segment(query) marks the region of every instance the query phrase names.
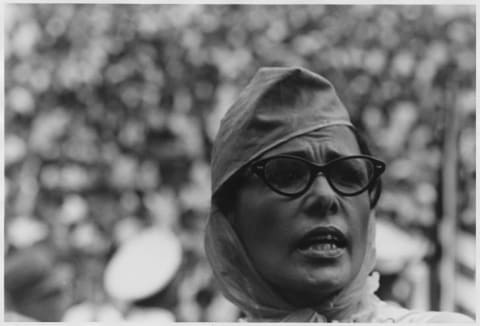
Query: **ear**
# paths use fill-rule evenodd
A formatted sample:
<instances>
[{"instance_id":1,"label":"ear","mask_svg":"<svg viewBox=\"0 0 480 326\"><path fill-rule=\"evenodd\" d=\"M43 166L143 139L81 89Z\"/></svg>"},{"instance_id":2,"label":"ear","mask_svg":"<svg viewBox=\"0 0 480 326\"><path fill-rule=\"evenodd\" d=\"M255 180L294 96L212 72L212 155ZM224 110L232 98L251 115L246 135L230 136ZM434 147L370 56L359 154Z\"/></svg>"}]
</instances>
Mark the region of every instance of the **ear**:
<instances>
[{"instance_id":1,"label":"ear","mask_svg":"<svg viewBox=\"0 0 480 326\"><path fill-rule=\"evenodd\" d=\"M235 215L232 209L229 209L225 216L229 223L233 226L235 225Z\"/></svg>"},{"instance_id":2,"label":"ear","mask_svg":"<svg viewBox=\"0 0 480 326\"><path fill-rule=\"evenodd\" d=\"M370 205L370 207L372 210L375 206L375 188L368 192L368 193Z\"/></svg>"},{"instance_id":3,"label":"ear","mask_svg":"<svg viewBox=\"0 0 480 326\"><path fill-rule=\"evenodd\" d=\"M382 186L381 180L377 180L377 181L368 193L369 195L370 204L370 208L373 209L377 204L381 194Z\"/></svg>"}]
</instances>

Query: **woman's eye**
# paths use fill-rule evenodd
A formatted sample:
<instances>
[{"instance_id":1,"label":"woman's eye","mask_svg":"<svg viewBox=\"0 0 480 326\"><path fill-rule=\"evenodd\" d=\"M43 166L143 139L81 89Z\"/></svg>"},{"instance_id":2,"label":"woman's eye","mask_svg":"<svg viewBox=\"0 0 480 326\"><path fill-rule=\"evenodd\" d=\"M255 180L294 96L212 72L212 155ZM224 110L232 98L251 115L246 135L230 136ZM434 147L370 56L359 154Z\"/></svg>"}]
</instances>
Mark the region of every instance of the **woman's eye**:
<instances>
[{"instance_id":1,"label":"woman's eye","mask_svg":"<svg viewBox=\"0 0 480 326\"><path fill-rule=\"evenodd\" d=\"M347 182L357 183L362 181L364 180L364 176L362 172L354 169L345 169L343 175L341 176L342 180L346 181Z\"/></svg>"},{"instance_id":2,"label":"woman's eye","mask_svg":"<svg viewBox=\"0 0 480 326\"><path fill-rule=\"evenodd\" d=\"M301 177L301 174L294 170L290 168L286 168L288 169L284 169L279 173L278 177L278 181L279 181L284 184L288 184L292 182L294 182Z\"/></svg>"},{"instance_id":3,"label":"woman's eye","mask_svg":"<svg viewBox=\"0 0 480 326\"><path fill-rule=\"evenodd\" d=\"M367 177L365 171L360 164L352 164L352 162L342 162L342 164L339 164L333 168L335 180L343 184L365 184Z\"/></svg>"},{"instance_id":4,"label":"woman's eye","mask_svg":"<svg viewBox=\"0 0 480 326\"><path fill-rule=\"evenodd\" d=\"M302 182L308 177L308 172L306 172L302 162L298 162L293 160L283 159L272 162L267 168L266 171L266 175L270 182L275 185L282 186L286 186Z\"/></svg>"}]
</instances>

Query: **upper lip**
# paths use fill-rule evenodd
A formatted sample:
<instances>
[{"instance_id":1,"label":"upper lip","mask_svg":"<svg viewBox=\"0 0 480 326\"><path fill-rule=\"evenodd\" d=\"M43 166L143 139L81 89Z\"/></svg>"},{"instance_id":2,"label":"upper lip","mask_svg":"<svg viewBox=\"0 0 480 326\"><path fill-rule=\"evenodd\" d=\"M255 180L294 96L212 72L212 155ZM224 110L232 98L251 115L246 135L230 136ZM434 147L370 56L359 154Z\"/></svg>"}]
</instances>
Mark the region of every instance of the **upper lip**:
<instances>
[{"instance_id":1,"label":"upper lip","mask_svg":"<svg viewBox=\"0 0 480 326\"><path fill-rule=\"evenodd\" d=\"M347 237L341 230L334 226L318 226L305 233L297 242L297 247L305 247L313 243L321 240L325 241L333 242L340 246L347 246Z\"/></svg>"}]
</instances>

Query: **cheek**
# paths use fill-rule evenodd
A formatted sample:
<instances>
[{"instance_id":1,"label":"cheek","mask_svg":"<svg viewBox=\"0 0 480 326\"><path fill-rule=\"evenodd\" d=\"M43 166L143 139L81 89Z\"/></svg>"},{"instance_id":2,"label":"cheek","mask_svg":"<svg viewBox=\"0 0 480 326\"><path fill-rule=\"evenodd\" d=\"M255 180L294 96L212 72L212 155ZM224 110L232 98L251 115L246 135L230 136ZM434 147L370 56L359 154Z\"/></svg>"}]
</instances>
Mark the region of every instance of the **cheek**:
<instances>
[{"instance_id":1,"label":"cheek","mask_svg":"<svg viewBox=\"0 0 480 326\"><path fill-rule=\"evenodd\" d=\"M291 226L289 226L290 216L295 214L295 203L274 193L268 189L259 185L259 186L245 189L240 192L236 202L234 221L235 228L240 238L246 247L248 252L253 256L267 253L284 242L289 233ZM255 260L255 257L251 257Z\"/></svg>"},{"instance_id":2,"label":"cheek","mask_svg":"<svg viewBox=\"0 0 480 326\"><path fill-rule=\"evenodd\" d=\"M352 198L353 200L347 204L346 209L348 217L349 215L351 231L355 234L361 235L362 237L366 237L366 232L368 228L368 225L370 213L370 208L367 195L362 194Z\"/></svg>"},{"instance_id":3,"label":"cheek","mask_svg":"<svg viewBox=\"0 0 480 326\"><path fill-rule=\"evenodd\" d=\"M358 196L351 197L345 204L345 208L347 215L350 233L352 237L352 250L354 265L360 265L364 258L367 244L369 237L368 230L370 215L370 208L368 194L365 193Z\"/></svg>"},{"instance_id":4,"label":"cheek","mask_svg":"<svg viewBox=\"0 0 480 326\"><path fill-rule=\"evenodd\" d=\"M247 191L249 190L240 192L235 209L235 224L239 229L242 234L246 234L250 232L243 232L246 231L253 231L259 228L264 228L273 224L275 214L274 213L275 209L271 205L269 200L264 198L264 196L258 191Z\"/></svg>"}]
</instances>

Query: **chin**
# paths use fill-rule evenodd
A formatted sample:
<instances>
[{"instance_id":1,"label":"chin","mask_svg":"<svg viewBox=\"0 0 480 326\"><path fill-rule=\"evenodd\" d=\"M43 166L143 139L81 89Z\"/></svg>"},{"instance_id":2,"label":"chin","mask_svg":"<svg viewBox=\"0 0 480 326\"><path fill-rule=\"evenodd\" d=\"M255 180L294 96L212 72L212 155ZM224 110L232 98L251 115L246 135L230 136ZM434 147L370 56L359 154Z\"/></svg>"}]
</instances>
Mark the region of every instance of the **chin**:
<instances>
[{"instance_id":1,"label":"chin","mask_svg":"<svg viewBox=\"0 0 480 326\"><path fill-rule=\"evenodd\" d=\"M348 268L337 266L330 266L326 267L318 267L314 269L310 268L301 270L296 270L289 273L286 269L284 277L279 277L280 282L274 287L280 290L280 294L290 303L299 307L309 307L317 305L326 300L340 291L346 286L351 278Z\"/></svg>"},{"instance_id":2,"label":"chin","mask_svg":"<svg viewBox=\"0 0 480 326\"><path fill-rule=\"evenodd\" d=\"M350 278L350 275L344 271L332 268L326 268L320 271L316 271L308 276L305 281L305 285L304 287L306 291L316 293L317 295L320 294L329 295L339 291L347 285Z\"/></svg>"}]
</instances>

